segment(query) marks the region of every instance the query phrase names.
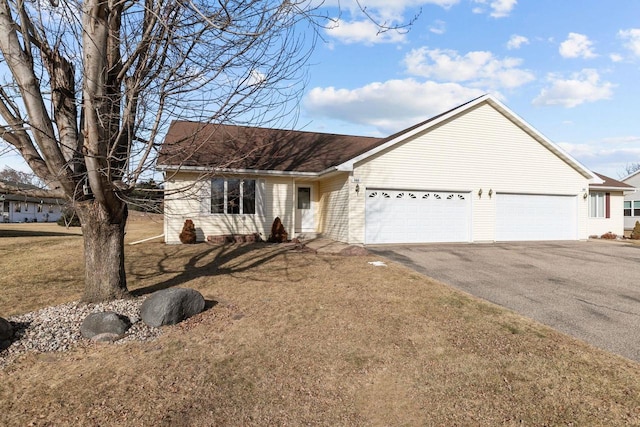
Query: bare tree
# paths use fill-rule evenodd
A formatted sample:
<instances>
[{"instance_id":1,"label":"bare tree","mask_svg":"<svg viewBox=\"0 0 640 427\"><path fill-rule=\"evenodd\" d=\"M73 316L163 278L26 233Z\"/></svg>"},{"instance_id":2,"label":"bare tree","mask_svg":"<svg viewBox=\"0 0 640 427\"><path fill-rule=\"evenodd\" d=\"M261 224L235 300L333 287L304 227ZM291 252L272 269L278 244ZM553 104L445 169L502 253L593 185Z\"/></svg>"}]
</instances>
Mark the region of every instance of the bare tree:
<instances>
[{"instance_id":1,"label":"bare tree","mask_svg":"<svg viewBox=\"0 0 640 427\"><path fill-rule=\"evenodd\" d=\"M291 116L292 100L299 98L304 78L304 64L315 43L314 31L304 31L314 20L312 2L301 0L219 0L215 1L189 0L51 0L47 3L18 0L0 0L0 59L6 75L0 90L0 137L19 152L32 170L52 190L67 198L81 218L86 266L84 301L98 301L122 297L127 294L123 239L128 210L126 200L138 180L152 167L157 148L170 120L176 118L229 123L261 123Z\"/></svg>"},{"instance_id":2,"label":"bare tree","mask_svg":"<svg viewBox=\"0 0 640 427\"><path fill-rule=\"evenodd\" d=\"M625 166L625 168L624 172L621 176L621 178L627 177L628 176L640 170L640 163L630 163Z\"/></svg>"},{"instance_id":3,"label":"bare tree","mask_svg":"<svg viewBox=\"0 0 640 427\"><path fill-rule=\"evenodd\" d=\"M185 119L216 123L270 125L295 116L295 107L303 88L305 64L323 24L332 21L316 13L322 1L298 0L83 0L0 0L0 65L5 75L0 87L0 138L21 155L32 170L51 190L66 198L81 220L84 239L85 269L84 301L99 301L124 297L128 294L124 265L124 230L128 213L127 203L137 182L153 167L160 140L172 119ZM381 23L384 32L394 28Z\"/></svg>"},{"instance_id":4,"label":"bare tree","mask_svg":"<svg viewBox=\"0 0 640 427\"><path fill-rule=\"evenodd\" d=\"M5 166L0 172L0 180L21 184L25 184L36 187L42 188L44 187L42 183L35 174L27 172L19 171L7 166Z\"/></svg>"}]
</instances>

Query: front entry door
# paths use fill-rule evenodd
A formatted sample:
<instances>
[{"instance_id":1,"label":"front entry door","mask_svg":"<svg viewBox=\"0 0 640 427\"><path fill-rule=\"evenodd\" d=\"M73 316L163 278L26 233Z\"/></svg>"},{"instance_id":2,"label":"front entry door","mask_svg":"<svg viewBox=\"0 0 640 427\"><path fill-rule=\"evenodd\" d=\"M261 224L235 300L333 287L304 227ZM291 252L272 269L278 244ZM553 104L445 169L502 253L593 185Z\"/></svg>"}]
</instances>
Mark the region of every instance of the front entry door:
<instances>
[{"instance_id":1,"label":"front entry door","mask_svg":"<svg viewBox=\"0 0 640 427\"><path fill-rule=\"evenodd\" d=\"M297 188L296 230L296 232L315 232L314 221L314 216L312 206L311 187L301 186Z\"/></svg>"}]
</instances>

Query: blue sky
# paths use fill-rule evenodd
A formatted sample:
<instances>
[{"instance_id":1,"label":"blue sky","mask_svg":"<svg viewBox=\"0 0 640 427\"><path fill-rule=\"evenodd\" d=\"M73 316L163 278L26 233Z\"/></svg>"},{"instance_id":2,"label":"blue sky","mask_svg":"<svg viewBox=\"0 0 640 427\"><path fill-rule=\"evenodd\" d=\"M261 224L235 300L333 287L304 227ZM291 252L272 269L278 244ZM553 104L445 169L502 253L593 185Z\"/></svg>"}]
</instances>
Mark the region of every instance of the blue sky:
<instances>
[{"instance_id":1,"label":"blue sky","mask_svg":"<svg viewBox=\"0 0 640 427\"><path fill-rule=\"evenodd\" d=\"M358 9L349 9L349 0L343 0L339 24L323 33L325 41L319 44L311 59L308 85L298 126L307 130L378 136L388 135L486 93L496 96L517 114L592 170L617 178L622 177L626 165L640 161L640 0L376 0L362 1L369 13L381 22L398 23L408 21L420 11L420 16L407 33L390 32L376 35L377 30ZM338 0L329 0L326 5L338 5ZM338 17L336 9L328 9L332 16Z\"/></svg>"},{"instance_id":2,"label":"blue sky","mask_svg":"<svg viewBox=\"0 0 640 427\"><path fill-rule=\"evenodd\" d=\"M419 13L409 31L377 34L378 30L355 5L357 0L324 0L325 12L336 19L336 24L322 33L323 37L310 59L308 84L303 98L297 128L313 131L378 136L386 136L486 93L491 93L538 130L592 170L617 178L622 177L626 165L640 161L640 0L359 0L370 15L391 25L408 22ZM6 164L21 170L28 170L17 156L1 152L0 167Z\"/></svg>"}]
</instances>

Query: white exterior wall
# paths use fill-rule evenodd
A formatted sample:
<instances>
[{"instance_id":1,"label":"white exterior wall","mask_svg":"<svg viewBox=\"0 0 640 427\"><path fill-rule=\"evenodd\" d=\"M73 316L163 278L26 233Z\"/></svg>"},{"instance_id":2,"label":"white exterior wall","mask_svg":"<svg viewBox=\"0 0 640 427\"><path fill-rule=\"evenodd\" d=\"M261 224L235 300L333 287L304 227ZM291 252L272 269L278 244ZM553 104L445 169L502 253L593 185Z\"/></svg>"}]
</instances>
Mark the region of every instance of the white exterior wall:
<instances>
[{"instance_id":1,"label":"white exterior wall","mask_svg":"<svg viewBox=\"0 0 640 427\"><path fill-rule=\"evenodd\" d=\"M210 179L198 181L199 174L187 173L182 172L177 174L165 183L165 217L164 226L166 243L180 243L179 236L186 219L193 220L198 236L198 241L202 241L211 235L245 234L258 233L266 240L269 236L272 224L275 217L279 216L287 232L292 235L293 225L294 187L292 178L282 178L251 176L245 178L257 180L257 186L263 185L264 193L261 201L259 193L256 198L256 215L248 215L210 214Z\"/></svg>"},{"instance_id":2,"label":"white exterior wall","mask_svg":"<svg viewBox=\"0 0 640 427\"><path fill-rule=\"evenodd\" d=\"M610 218L588 218L588 236L600 236L606 233L611 232L621 236L624 234L624 223L623 208L624 196L623 192L598 191L596 187L593 192L604 192L610 194Z\"/></svg>"},{"instance_id":3,"label":"white exterior wall","mask_svg":"<svg viewBox=\"0 0 640 427\"><path fill-rule=\"evenodd\" d=\"M445 190L472 193L472 241L495 241L496 212L495 197L489 197L489 192L572 195L577 196L579 218L577 234L580 239L587 239L587 201L580 196L588 189L588 180L532 137L488 104L483 104L457 117L363 161L354 167L353 177L360 180L361 192L356 196L353 183L349 182L350 210L349 243L364 243L365 213L365 189L384 188L418 190ZM477 196L480 189L484 190L482 196Z\"/></svg>"},{"instance_id":4,"label":"white exterior wall","mask_svg":"<svg viewBox=\"0 0 640 427\"><path fill-rule=\"evenodd\" d=\"M319 194L317 230L325 237L338 241L347 242L349 238L349 173L343 173L321 181L319 182Z\"/></svg>"},{"instance_id":5,"label":"white exterior wall","mask_svg":"<svg viewBox=\"0 0 640 427\"><path fill-rule=\"evenodd\" d=\"M39 203L35 202L29 202L10 200L6 200L0 203L0 222L11 222L15 223L28 222L56 222L62 215L62 206L54 203L41 203L41 212L37 212ZM20 211L16 212L17 206L19 206Z\"/></svg>"},{"instance_id":6,"label":"white exterior wall","mask_svg":"<svg viewBox=\"0 0 640 427\"><path fill-rule=\"evenodd\" d=\"M628 217L624 217L624 230L633 230L635 225L636 221L640 221L640 216L633 216L633 201L640 201L640 190L637 190L634 192L625 193L624 200L632 202L632 216ZM631 177L623 181L623 182L636 188L640 189L640 172Z\"/></svg>"}]
</instances>

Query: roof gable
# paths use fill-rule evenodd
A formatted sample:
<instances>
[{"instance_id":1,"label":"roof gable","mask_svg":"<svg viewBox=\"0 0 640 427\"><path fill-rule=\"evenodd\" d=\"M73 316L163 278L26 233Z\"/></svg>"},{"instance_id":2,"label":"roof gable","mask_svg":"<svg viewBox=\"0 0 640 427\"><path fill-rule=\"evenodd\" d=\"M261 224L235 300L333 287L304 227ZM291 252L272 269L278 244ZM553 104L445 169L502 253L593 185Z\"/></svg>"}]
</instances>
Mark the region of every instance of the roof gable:
<instances>
[{"instance_id":1,"label":"roof gable","mask_svg":"<svg viewBox=\"0 0 640 427\"><path fill-rule=\"evenodd\" d=\"M338 166L338 170L352 170L355 163L365 160L374 155L395 145L403 142L416 135L427 132L440 124L459 116L484 103L489 105L516 125L582 175L596 183L602 182L600 178L558 146L552 142L503 104L492 96L487 94L452 109L446 112L397 133L383 140L370 150L359 155Z\"/></svg>"},{"instance_id":2,"label":"roof gable","mask_svg":"<svg viewBox=\"0 0 640 427\"><path fill-rule=\"evenodd\" d=\"M636 180L633 178L640 177L640 169L638 169L620 180L623 182L626 182L630 180Z\"/></svg>"}]
</instances>

